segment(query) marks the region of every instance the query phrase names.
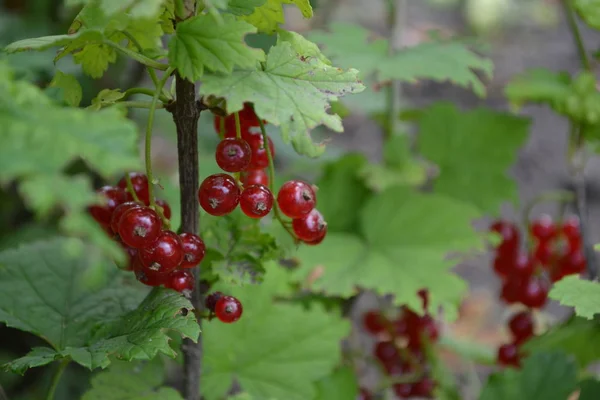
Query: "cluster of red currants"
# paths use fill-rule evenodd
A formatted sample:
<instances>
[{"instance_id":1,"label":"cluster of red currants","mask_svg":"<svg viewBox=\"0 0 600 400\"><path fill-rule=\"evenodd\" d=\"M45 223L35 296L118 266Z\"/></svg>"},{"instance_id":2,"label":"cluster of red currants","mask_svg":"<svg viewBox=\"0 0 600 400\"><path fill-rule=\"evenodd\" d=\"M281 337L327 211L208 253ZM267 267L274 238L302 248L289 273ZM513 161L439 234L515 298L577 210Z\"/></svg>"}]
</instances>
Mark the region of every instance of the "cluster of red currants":
<instances>
[{"instance_id":1,"label":"cluster of red currants","mask_svg":"<svg viewBox=\"0 0 600 400\"><path fill-rule=\"evenodd\" d=\"M541 308L546 304L550 285L568 275L579 274L585 271L586 262L582 247L582 241L578 218L574 216L568 218L556 225L550 216L544 215L529 224L528 230L531 247L528 252L521 251L521 233L516 225L506 221L496 221L489 229L501 236L501 241L495 250L496 254L493 265L494 271L503 281L500 298L507 304L522 304L529 310L516 313L508 323L513 338L513 342L499 346L497 362L501 365L518 367L521 360L520 345L534 335L534 323L531 310Z\"/></svg>"},{"instance_id":2,"label":"cluster of red currants","mask_svg":"<svg viewBox=\"0 0 600 400\"><path fill-rule=\"evenodd\" d=\"M425 343L435 342L439 337L439 328L433 317L427 313L421 316L406 307L402 307L400 315L396 319L390 320L376 310L368 311L363 317L363 324L366 331L377 337L378 341L374 349L374 355L382 365L386 373L392 378L408 378L406 383L396 383L393 387L396 396L400 398L421 397L428 398L432 397L436 383L427 373L428 368L424 348ZM428 304L428 293L422 289L419 294L423 301L424 310ZM371 399L371 395L364 389L361 389L361 399L366 400ZM410 379L413 374L415 379Z\"/></svg>"},{"instance_id":3,"label":"cluster of red currants","mask_svg":"<svg viewBox=\"0 0 600 400\"><path fill-rule=\"evenodd\" d=\"M98 190L106 199L105 204L89 206L89 211L93 218L103 227L105 231L121 244L128 255L128 262L124 269L133 270L137 279L148 286L164 286L183 293L191 291L195 284L193 275L189 269L193 268L201 262L205 253L205 245L201 238L191 233L177 234L164 228L163 221L170 219L171 213L169 204L162 200L156 200L156 208L150 207L149 184L146 175L139 173L130 173L129 176L137 201L127 189L127 182L125 177L121 179L116 187L106 186Z\"/></svg>"},{"instance_id":4,"label":"cluster of red currants","mask_svg":"<svg viewBox=\"0 0 600 400\"><path fill-rule=\"evenodd\" d=\"M225 173L214 174L208 177L201 183L198 194L199 203L207 213L216 216L228 215L239 205L243 213L252 218L261 218L269 214L274 204L274 196L268 187L269 180L265 170L269 165L269 159L274 157L274 145L268 136L266 145L261 128L261 122L250 104L245 104L243 109L238 113L239 127L234 114L223 117L217 116L214 121L216 131L222 134L223 138L216 148L215 156L217 164L223 171L242 174L240 179ZM284 183L277 195L277 204L281 212L292 219L292 227L296 238L312 246L321 243L327 233L327 225L322 215L315 209L316 197L314 188L305 182L295 180Z\"/></svg>"},{"instance_id":5,"label":"cluster of red currants","mask_svg":"<svg viewBox=\"0 0 600 400\"><path fill-rule=\"evenodd\" d=\"M209 319L215 316L221 321L225 323L233 323L240 319L243 309L241 302L236 297L225 295L221 292L217 291L207 296L205 301L205 305L210 314Z\"/></svg>"}]
</instances>

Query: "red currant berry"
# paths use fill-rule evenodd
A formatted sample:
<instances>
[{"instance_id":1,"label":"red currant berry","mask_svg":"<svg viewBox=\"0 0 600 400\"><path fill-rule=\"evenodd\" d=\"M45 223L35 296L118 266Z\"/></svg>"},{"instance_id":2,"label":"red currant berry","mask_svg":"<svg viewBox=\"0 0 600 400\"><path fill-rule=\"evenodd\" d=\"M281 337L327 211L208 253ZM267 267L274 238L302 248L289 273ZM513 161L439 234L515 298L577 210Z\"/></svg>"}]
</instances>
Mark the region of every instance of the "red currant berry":
<instances>
[{"instance_id":1,"label":"red currant berry","mask_svg":"<svg viewBox=\"0 0 600 400\"><path fill-rule=\"evenodd\" d=\"M118 232L118 228L120 220L124 213L128 211L133 208L142 208L143 206L135 202L130 201L123 203L116 207L112 215L110 224L111 228L114 232Z\"/></svg>"},{"instance_id":2,"label":"red currant berry","mask_svg":"<svg viewBox=\"0 0 600 400\"><path fill-rule=\"evenodd\" d=\"M531 313L527 311L523 311L516 314L509 320L508 325L511 332L515 340L515 344L519 345L529 339L533 335L534 327L533 318Z\"/></svg>"},{"instance_id":3,"label":"red currant berry","mask_svg":"<svg viewBox=\"0 0 600 400\"><path fill-rule=\"evenodd\" d=\"M139 251L140 261L144 267L159 273L167 273L173 270L179 266L183 260L184 254L180 237L175 233L171 231L163 231L151 245L144 248Z\"/></svg>"},{"instance_id":4,"label":"red currant berry","mask_svg":"<svg viewBox=\"0 0 600 400\"><path fill-rule=\"evenodd\" d=\"M271 192L267 187L260 185L254 185L247 187L242 191L240 199L240 208L249 218L261 218L267 215L271 211L273 204L273 196Z\"/></svg>"},{"instance_id":5,"label":"red currant berry","mask_svg":"<svg viewBox=\"0 0 600 400\"><path fill-rule=\"evenodd\" d=\"M138 281L148 286L155 287L163 285L167 280L169 276L168 274L164 274L156 273L154 271L144 268L139 260L139 257L136 257L133 262L133 270Z\"/></svg>"},{"instance_id":6,"label":"red currant berry","mask_svg":"<svg viewBox=\"0 0 600 400\"><path fill-rule=\"evenodd\" d=\"M516 277L528 277L532 275L535 270L535 266L533 260L526 254L522 253L517 255L517 256L513 261L509 274Z\"/></svg>"},{"instance_id":7,"label":"red currant berry","mask_svg":"<svg viewBox=\"0 0 600 400\"><path fill-rule=\"evenodd\" d=\"M243 109L238 112L242 134L251 127L259 127L260 125L259 119L255 113L250 103L245 103ZM235 137L236 131L235 114L231 114L225 117L215 116L214 123L215 132L220 133L221 127L221 120L225 118L225 137Z\"/></svg>"},{"instance_id":8,"label":"red currant berry","mask_svg":"<svg viewBox=\"0 0 600 400\"><path fill-rule=\"evenodd\" d=\"M316 205L316 196L312 187L308 184L302 181L292 180L283 184L278 193L277 202L282 213L290 218L300 218L306 215L314 209Z\"/></svg>"},{"instance_id":9,"label":"red currant berry","mask_svg":"<svg viewBox=\"0 0 600 400\"><path fill-rule=\"evenodd\" d=\"M570 216L563 221L561 229L562 232L565 237L570 240L579 240L581 235L580 228L580 219L576 216Z\"/></svg>"},{"instance_id":10,"label":"red currant berry","mask_svg":"<svg viewBox=\"0 0 600 400\"><path fill-rule=\"evenodd\" d=\"M106 199L106 203L102 205L93 205L89 207L89 212L94 219L104 227L110 227L112 215L115 210L118 206L126 201L126 194L122 189L109 186L105 186L96 191Z\"/></svg>"},{"instance_id":11,"label":"red currant berry","mask_svg":"<svg viewBox=\"0 0 600 400\"><path fill-rule=\"evenodd\" d=\"M131 172L129 175L135 192L139 200L145 204L145 205L149 205L150 201L149 194L149 184L147 176L144 174L135 172ZM126 179L124 176L118 183L119 187L127 191L127 184ZM133 200L133 197L129 194L128 200Z\"/></svg>"},{"instance_id":12,"label":"red currant berry","mask_svg":"<svg viewBox=\"0 0 600 400\"><path fill-rule=\"evenodd\" d=\"M393 321L393 326L394 332L397 337L403 337L407 335L408 335L409 331L408 323L407 319L403 316L400 316L400 317Z\"/></svg>"},{"instance_id":13,"label":"red currant berry","mask_svg":"<svg viewBox=\"0 0 600 400\"><path fill-rule=\"evenodd\" d=\"M325 227L321 234L317 239L310 241L303 241L304 244L311 246L315 246L320 244L321 243L322 243L326 236L327 232L327 226L325 226Z\"/></svg>"},{"instance_id":14,"label":"red currant berry","mask_svg":"<svg viewBox=\"0 0 600 400\"><path fill-rule=\"evenodd\" d=\"M163 216L168 220L170 220L172 214L171 213L171 209L168 203L164 200L160 199L156 199L155 201L156 205L161 207L162 209Z\"/></svg>"},{"instance_id":15,"label":"red currant berry","mask_svg":"<svg viewBox=\"0 0 600 400\"><path fill-rule=\"evenodd\" d=\"M551 265L554 254L554 252L550 242L544 241L539 241L535 247L534 256L535 260L540 264L546 266Z\"/></svg>"},{"instance_id":16,"label":"red currant berry","mask_svg":"<svg viewBox=\"0 0 600 400\"><path fill-rule=\"evenodd\" d=\"M532 277L527 281L520 287L519 300L521 303L530 308L540 308L544 306L547 300L548 292L547 286L543 283L541 279L536 277Z\"/></svg>"},{"instance_id":17,"label":"red currant berry","mask_svg":"<svg viewBox=\"0 0 600 400\"><path fill-rule=\"evenodd\" d=\"M497 254L494 260L493 265L493 269L497 276L501 278L506 278L512 270L513 265L513 255L508 256L500 254Z\"/></svg>"},{"instance_id":18,"label":"red currant berry","mask_svg":"<svg viewBox=\"0 0 600 400\"><path fill-rule=\"evenodd\" d=\"M266 172L262 169L255 170L251 170L242 173L241 180L244 187L255 185L259 185L268 186L269 182L268 176Z\"/></svg>"},{"instance_id":19,"label":"red currant berry","mask_svg":"<svg viewBox=\"0 0 600 400\"><path fill-rule=\"evenodd\" d=\"M133 207L125 212L120 219L119 223L118 232L123 242L127 245L139 249L150 245L160 236L162 225L161 220L155 211L147 207L141 207L137 208Z\"/></svg>"},{"instance_id":20,"label":"red currant berry","mask_svg":"<svg viewBox=\"0 0 600 400\"><path fill-rule=\"evenodd\" d=\"M537 238L541 242L546 242L552 239L556 236L557 230L555 225L552 219L548 214L544 214L530 224L530 231L533 237Z\"/></svg>"},{"instance_id":21,"label":"red currant berry","mask_svg":"<svg viewBox=\"0 0 600 400\"><path fill-rule=\"evenodd\" d=\"M520 357L517 345L513 343L508 344L504 344L498 348L497 359L497 363L502 366L509 366L518 367L520 363Z\"/></svg>"},{"instance_id":22,"label":"red currant berry","mask_svg":"<svg viewBox=\"0 0 600 400\"><path fill-rule=\"evenodd\" d=\"M269 167L269 160L267 151L262 134L258 133L254 134L250 134L245 137L251 149L251 160L248 169L253 170L263 169ZM275 158L275 151L273 143L271 139L267 137L270 152L273 159Z\"/></svg>"},{"instance_id":23,"label":"red currant berry","mask_svg":"<svg viewBox=\"0 0 600 400\"><path fill-rule=\"evenodd\" d=\"M507 304L512 304L516 303L520 300L520 296L524 282L520 278L516 277L510 277L505 281L504 281L502 286L500 298Z\"/></svg>"},{"instance_id":24,"label":"red currant berry","mask_svg":"<svg viewBox=\"0 0 600 400\"><path fill-rule=\"evenodd\" d=\"M411 395L416 397L425 398L430 398L436 385L435 386L435 381L427 377L417 382L412 385Z\"/></svg>"},{"instance_id":25,"label":"red currant berry","mask_svg":"<svg viewBox=\"0 0 600 400\"><path fill-rule=\"evenodd\" d=\"M366 389L364 388L360 388L359 391L358 396L357 394L356 400L372 400L372 396L370 392Z\"/></svg>"},{"instance_id":26,"label":"red currant berry","mask_svg":"<svg viewBox=\"0 0 600 400\"><path fill-rule=\"evenodd\" d=\"M185 270L175 270L169 274L164 284L166 287L187 295L194 290L195 284L194 276L191 271Z\"/></svg>"},{"instance_id":27,"label":"red currant berry","mask_svg":"<svg viewBox=\"0 0 600 400\"><path fill-rule=\"evenodd\" d=\"M121 269L128 271L132 271L134 267L134 262L137 258L138 250L134 248L125 245L121 242L122 247L126 254L126 260L124 264L118 264L117 266Z\"/></svg>"},{"instance_id":28,"label":"red currant berry","mask_svg":"<svg viewBox=\"0 0 600 400\"><path fill-rule=\"evenodd\" d=\"M307 242L312 242L323 238L326 233L327 225L319 211L314 208L310 213L300 218L293 219L292 223L292 227L296 236L300 239Z\"/></svg>"},{"instance_id":29,"label":"red currant berry","mask_svg":"<svg viewBox=\"0 0 600 400\"><path fill-rule=\"evenodd\" d=\"M398 350L395 345L392 341L383 341L377 343L374 349L374 354L376 358L384 364L387 364L392 361L396 361L399 359L399 355Z\"/></svg>"},{"instance_id":30,"label":"red currant berry","mask_svg":"<svg viewBox=\"0 0 600 400\"><path fill-rule=\"evenodd\" d=\"M216 174L208 177L202 182L198 192L198 196L201 207L209 214L216 216L222 216L230 213L236 208L239 202L240 194L240 190L234 178L227 174Z\"/></svg>"},{"instance_id":31,"label":"red currant berry","mask_svg":"<svg viewBox=\"0 0 600 400\"><path fill-rule=\"evenodd\" d=\"M503 221L496 221L491 225L490 230L500 235L502 240L500 245L496 249L499 254L506 256L510 256L516 253L519 247L520 234L517 226L509 222Z\"/></svg>"},{"instance_id":32,"label":"red currant berry","mask_svg":"<svg viewBox=\"0 0 600 400\"><path fill-rule=\"evenodd\" d=\"M392 387L397 397L402 398L410 398L412 395L412 387L413 385L409 383L404 383L400 384L396 384Z\"/></svg>"},{"instance_id":33,"label":"red currant berry","mask_svg":"<svg viewBox=\"0 0 600 400\"><path fill-rule=\"evenodd\" d=\"M199 264L204 257L205 253L205 245L202 239L198 236L194 234L190 233L182 233L180 237L182 244L183 254L184 252L183 260L180 265L180 268L193 268Z\"/></svg>"},{"instance_id":34,"label":"red currant berry","mask_svg":"<svg viewBox=\"0 0 600 400\"><path fill-rule=\"evenodd\" d=\"M221 292L217 291L213 293L208 295L207 296L205 300L205 305L207 309L211 312L215 311L216 304L219 299L225 295Z\"/></svg>"},{"instance_id":35,"label":"red currant berry","mask_svg":"<svg viewBox=\"0 0 600 400\"><path fill-rule=\"evenodd\" d=\"M560 259L558 266L557 266L564 275L572 275L579 274L585 271L586 265L586 259L582 251L577 251L567 254L564 257Z\"/></svg>"},{"instance_id":36,"label":"red currant berry","mask_svg":"<svg viewBox=\"0 0 600 400\"><path fill-rule=\"evenodd\" d=\"M228 172L239 172L246 169L250 163L251 157L251 149L248 143L244 139L230 138L226 138L217 145L215 154L216 162L221 169Z\"/></svg>"},{"instance_id":37,"label":"red currant berry","mask_svg":"<svg viewBox=\"0 0 600 400\"><path fill-rule=\"evenodd\" d=\"M363 325L366 331L372 334L378 334L384 332L386 329L386 325L387 321L385 317L378 312L373 310L365 313L363 317Z\"/></svg>"},{"instance_id":38,"label":"red currant berry","mask_svg":"<svg viewBox=\"0 0 600 400\"><path fill-rule=\"evenodd\" d=\"M243 308L241 303L235 297L229 296L222 296L217 302L215 306L215 314L219 320L225 323L231 323L235 322L240 319L243 312Z\"/></svg>"}]
</instances>

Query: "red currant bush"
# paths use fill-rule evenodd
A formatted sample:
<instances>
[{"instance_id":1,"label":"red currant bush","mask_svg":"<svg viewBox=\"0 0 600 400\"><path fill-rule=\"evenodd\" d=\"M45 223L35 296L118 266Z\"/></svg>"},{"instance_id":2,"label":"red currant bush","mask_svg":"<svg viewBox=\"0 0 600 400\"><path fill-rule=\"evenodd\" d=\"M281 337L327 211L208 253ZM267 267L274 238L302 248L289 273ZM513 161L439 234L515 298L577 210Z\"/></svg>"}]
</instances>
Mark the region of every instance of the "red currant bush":
<instances>
[{"instance_id":1,"label":"red currant bush","mask_svg":"<svg viewBox=\"0 0 600 400\"><path fill-rule=\"evenodd\" d=\"M209 214L216 216L222 216L231 213L238 205L240 198L240 190L234 178L226 174L216 174L208 177L201 183L198 193L198 197L201 207Z\"/></svg>"},{"instance_id":2,"label":"red currant bush","mask_svg":"<svg viewBox=\"0 0 600 400\"><path fill-rule=\"evenodd\" d=\"M240 199L240 208L249 218L261 218L267 215L271 211L274 200L271 191L266 187L262 185L253 185L248 187L247 187L242 191Z\"/></svg>"},{"instance_id":3,"label":"red currant bush","mask_svg":"<svg viewBox=\"0 0 600 400\"><path fill-rule=\"evenodd\" d=\"M150 245L159 237L162 226L161 220L155 211L147 207L141 207L137 208L132 208L123 213L119 221L118 232L121 239L128 246L139 249Z\"/></svg>"},{"instance_id":4,"label":"red currant bush","mask_svg":"<svg viewBox=\"0 0 600 400\"><path fill-rule=\"evenodd\" d=\"M280 189L277 196L277 202L280 209L283 214L290 218L300 218L311 212L316 207L316 196L312 187L308 184L301 181L293 180L285 183Z\"/></svg>"},{"instance_id":5,"label":"red currant bush","mask_svg":"<svg viewBox=\"0 0 600 400\"><path fill-rule=\"evenodd\" d=\"M239 172L247 169L250 164L252 153L250 146L245 140L234 138L226 138L218 144L215 154L216 162L221 169L227 172Z\"/></svg>"},{"instance_id":6,"label":"red currant bush","mask_svg":"<svg viewBox=\"0 0 600 400\"><path fill-rule=\"evenodd\" d=\"M243 312L243 307L239 300L234 297L230 296L221 296L217 301L215 305L215 309L214 313L219 320L225 323L231 323L235 322L240 319Z\"/></svg>"}]
</instances>

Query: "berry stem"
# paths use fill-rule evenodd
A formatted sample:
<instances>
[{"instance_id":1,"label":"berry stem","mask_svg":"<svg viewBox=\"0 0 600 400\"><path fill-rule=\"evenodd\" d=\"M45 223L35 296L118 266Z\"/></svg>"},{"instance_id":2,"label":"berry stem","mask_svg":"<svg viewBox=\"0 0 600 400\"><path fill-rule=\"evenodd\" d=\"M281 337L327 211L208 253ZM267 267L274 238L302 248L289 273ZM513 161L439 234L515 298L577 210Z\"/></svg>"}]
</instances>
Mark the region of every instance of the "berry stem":
<instances>
[{"instance_id":1,"label":"berry stem","mask_svg":"<svg viewBox=\"0 0 600 400\"><path fill-rule=\"evenodd\" d=\"M269 180L269 188L273 194L275 192L273 188L275 179L275 170L274 165L273 158L270 147L268 144L268 136L262 119L258 115L258 119L268 160ZM292 229L290 224L286 223L282 216L278 206L277 201L273 201L273 209L275 217L281 224L288 233L294 240L297 244L298 240Z\"/></svg>"},{"instance_id":2,"label":"berry stem","mask_svg":"<svg viewBox=\"0 0 600 400\"><path fill-rule=\"evenodd\" d=\"M575 198L575 194L571 191L565 190L557 190L553 191L544 192L536 196L527 203L523 209L522 218L524 226L528 226L533 208L539 204L547 202L551 202L566 203L572 202Z\"/></svg>"},{"instance_id":3,"label":"berry stem","mask_svg":"<svg viewBox=\"0 0 600 400\"><path fill-rule=\"evenodd\" d=\"M159 96L166 82L174 70L174 68L169 68L158 82L152 101L149 111L148 121L146 129L145 140L145 154L146 174L148 178L148 187L150 203L151 206L155 206L154 189L154 181L152 167L152 131L154 120L155 111L158 103ZM160 211L161 219L166 220Z\"/></svg>"},{"instance_id":4,"label":"berry stem","mask_svg":"<svg viewBox=\"0 0 600 400\"><path fill-rule=\"evenodd\" d=\"M241 139L242 138L241 133L241 125L239 116L239 112L237 112L234 114L236 133L236 137L237 139Z\"/></svg>"},{"instance_id":5,"label":"berry stem","mask_svg":"<svg viewBox=\"0 0 600 400\"><path fill-rule=\"evenodd\" d=\"M122 101L117 103L118 104L125 107L132 108L149 109L153 107L153 103L151 102L139 101ZM164 104L160 103L161 104L154 105L155 109L160 109L165 108Z\"/></svg>"},{"instance_id":6,"label":"berry stem","mask_svg":"<svg viewBox=\"0 0 600 400\"><path fill-rule=\"evenodd\" d=\"M584 45L582 36L579 29L573 8L573 0L564 0L560 2L563 4L564 11L566 15L568 24L577 48L582 65L584 69L590 71L591 69L591 63Z\"/></svg>"},{"instance_id":7,"label":"berry stem","mask_svg":"<svg viewBox=\"0 0 600 400\"><path fill-rule=\"evenodd\" d=\"M61 378L66 368L70 362L70 358L64 358L58 366L56 371L52 379L51 384L46 397L46 400L54 400L55 396L55 393Z\"/></svg>"},{"instance_id":8,"label":"berry stem","mask_svg":"<svg viewBox=\"0 0 600 400\"><path fill-rule=\"evenodd\" d=\"M139 198L133 186L130 175L129 173L126 173L125 178L126 183L128 192L130 193L135 202L140 202Z\"/></svg>"},{"instance_id":9,"label":"berry stem","mask_svg":"<svg viewBox=\"0 0 600 400\"><path fill-rule=\"evenodd\" d=\"M130 49L110 40L106 39L107 40L102 41L102 44L111 47L124 55L133 59L150 68L157 69L157 70L166 71L169 69L168 65L156 61L142 54Z\"/></svg>"},{"instance_id":10,"label":"berry stem","mask_svg":"<svg viewBox=\"0 0 600 400\"><path fill-rule=\"evenodd\" d=\"M137 94L141 94L153 97L155 92L154 90L147 88L138 87L134 87L134 88L127 89L124 93L125 97L126 98L132 95ZM169 99L163 95L159 95L159 100L164 103L167 103Z\"/></svg>"}]
</instances>

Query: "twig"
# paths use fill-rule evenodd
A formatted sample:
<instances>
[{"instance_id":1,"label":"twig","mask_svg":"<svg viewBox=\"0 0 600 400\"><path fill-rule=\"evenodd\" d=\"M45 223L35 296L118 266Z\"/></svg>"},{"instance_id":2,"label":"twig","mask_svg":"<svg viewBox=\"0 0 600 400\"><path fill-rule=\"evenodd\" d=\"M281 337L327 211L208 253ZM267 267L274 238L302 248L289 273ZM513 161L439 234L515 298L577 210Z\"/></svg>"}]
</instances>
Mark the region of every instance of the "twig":
<instances>
[{"instance_id":1,"label":"twig","mask_svg":"<svg viewBox=\"0 0 600 400\"><path fill-rule=\"evenodd\" d=\"M388 0L389 5L388 10L388 24L390 32L388 52L391 56L397 51L398 45L401 40L402 32L406 24L407 8L407 4L406 0ZM400 82L393 79L387 89L388 98L387 103L387 126L384 127L385 138L388 139L392 136L398 133L398 124L400 109L402 87Z\"/></svg>"},{"instance_id":2,"label":"twig","mask_svg":"<svg viewBox=\"0 0 600 400\"><path fill-rule=\"evenodd\" d=\"M181 205L181 231L190 233L199 234L200 217L197 196L199 185L198 144L198 121L201 114L196 102L196 85L176 74L176 102L173 111L173 116L177 129L178 156ZM185 400L200 400L200 380L202 368L202 336L200 336L197 343L185 338L181 346L184 358L184 381L183 392ZM203 302L204 295L198 282L200 267L195 267L193 271L196 287L191 296L191 303L195 310L201 313L204 309ZM201 318L197 321L201 325Z\"/></svg>"},{"instance_id":3,"label":"twig","mask_svg":"<svg viewBox=\"0 0 600 400\"><path fill-rule=\"evenodd\" d=\"M49 400L54 400L55 396L55 393L61 378L66 368L71 360L68 358L64 358L58 366L56 371L52 379L50 387L48 391L46 399Z\"/></svg>"}]
</instances>

